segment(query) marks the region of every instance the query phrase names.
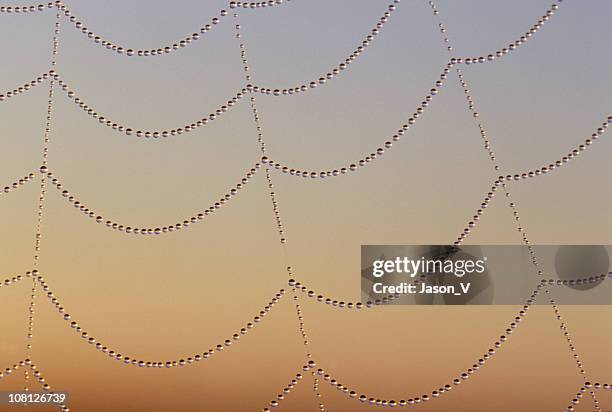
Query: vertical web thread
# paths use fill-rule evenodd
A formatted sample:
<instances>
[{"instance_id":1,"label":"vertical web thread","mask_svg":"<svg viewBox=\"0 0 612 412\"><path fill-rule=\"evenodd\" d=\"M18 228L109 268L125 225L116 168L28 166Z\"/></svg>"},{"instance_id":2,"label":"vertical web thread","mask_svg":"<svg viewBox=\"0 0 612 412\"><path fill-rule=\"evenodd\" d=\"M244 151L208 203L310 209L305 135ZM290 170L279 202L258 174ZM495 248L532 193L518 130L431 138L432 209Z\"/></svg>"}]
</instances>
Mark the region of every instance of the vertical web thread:
<instances>
[{"instance_id":1,"label":"vertical web thread","mask_svg":"<svg viewBox=\"0 0 612 412\"><path fill-rule=\"evenodd\" d=\"M35 233L35 241L33 261L33 273L30 300L28 310L28 316L26 352L26 359L29 360L31 356L34 324L35 312L35 300L37 291L38 283L36 274L38 269L40 257L44 206L45 201L48 164L49 145L53 114L53 108L55 81L55 70L59 46L60 18L59 9L56 13L53 34L52 55L50 65L50 77L45 126L43 137L42 162L40 169L40 188L38 200L37 219ZM25 379L24 391L29 391L29 383L30 377L27 368L24 373Z\"/></svg>"},{"instance_id":2,"label":"vertical web thread","mask_svg":"<svg viewBox=\"0 0 612 412\"><path fill-rule=\"evenodd\" d=\"M295 287L292 287L292 294L295 305L296 315L300 332L306 352L307 364L311 369L311 373L313 378L313 390L320 411L325 412L325 407L319 389L319 382L316 373L312 368L315 364L312 354L308 348L309 342L301 306L296 291ZM289 262L287 249L285 231L282 221L269 167L265 166L265 173L276 224L283 253L287 272L290 280L293 276L293 269ZM238 40L240 49L241 59L245 75L245 79L247 83L251 82L252 78L246 55L246 46L241 37L240 28L238 21L238 14L234 12L235 26L235 36ZM262 156L266 156L266 145L264 139L259 115L256 106L256 98L251 94L250 99L250 105L257 133L257 138Z\"/></svg>"},{"instance_id":3,"label":"vertical web thread","mask_svg":"<svg viewBox=\"0 0 612 412\"><path fill-rule=\"evenodd\" d=\"M464 76L463 72L459 67L455 67L458 80L467 102L467 108L477 126L486 151L495 171L500 173L501 167L493 150L482 120L479 120L480 114L477 110L468 84ZM530 255L532 263L539 277L543 276L543 272L539 264L534 250L530 242L524 227L520 224L520 218L518 207L512 198L506 184L502 180L501 185L517 226L517 230L521 234L523 242L526 246ZM559 320L561 329L568 344L569 349L576 363L578 370L586 384L588 380L583 364L577 352L566 324L562 317L558 306L554 300L550 296L549 285L545 285L544 291L548 297L549 303L554 312L555 317ZM453 47L448 36L447 31L439 16L440 14L433 0L428 0L428 3L439 22L438 26L448 53L452 52ZM470 228L475 225L475 221L479 219L479 215L474 215L474 220L469 223L455 243L460 245L470 232ZM601 411L599 402L593 390L589 391L596 411ZM551 13L559 7L555 3L551 8Z\"/></svg>"}]
</instances>

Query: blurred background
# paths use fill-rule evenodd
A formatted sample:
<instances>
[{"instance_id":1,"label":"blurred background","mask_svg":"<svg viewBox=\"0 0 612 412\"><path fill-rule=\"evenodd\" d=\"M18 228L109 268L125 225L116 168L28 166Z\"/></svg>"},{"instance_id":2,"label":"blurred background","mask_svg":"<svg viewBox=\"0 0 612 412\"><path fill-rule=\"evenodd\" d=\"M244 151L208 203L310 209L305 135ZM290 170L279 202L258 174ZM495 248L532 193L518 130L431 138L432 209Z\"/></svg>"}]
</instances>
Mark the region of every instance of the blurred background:
<instances>
[{"instance_id":1,"label":"blurred background","mask_svg":"<svg viewBox=\"0 0 612 412\"><path fill-rule=\"evenodd\" d=\"M69 313L97 340L129 356L157 360L192 356L215 346L249 322L288 279L263 173L259 173L246 188L212 217L185 230L160 236L133 236L106 229L68 205L56 189L49 188L45 206L40 270ZM297 277L318 292L347 301L360 297L360 244L450 244L457 238L496 177L454 73L427 111L394 148L360 172L333 179L313 180L272 174L288 242L288 257ZM247 98L219 119L188 134L154 141L125 136L99 124L57 91L48 166L78 198L104 216L131 226L167 226L206 209L235 184L261 155ZM605 0L563 2L557 14L521 49L493 63L466 67L464 73L499 162L508 174L546 165L582 142L612 113L612 4ZM152 370L130 367L107 358L73 333L47 300L38 295L32 357L53 389L70 393L70 408L79 411L244 411L265 408L306 361L291 297L282 299L262 323L231 349L193 367ZM424 1L403 1L375 41L345 73L313 91L289 97L260 96L257 103L269 156L292 167L317 170L346 166L380 146L410 117L449 59L429 5ZM519 310L517 306L433 307L389 306L367 311L342 311L301 299L312 354L320 366L357 392L395 399L416 397L448 383L484 354ZM96 45L62 19L57 70L78 94L104 116L135 128L172 129L210 113L245 85L230 17L189 47L161 57L126 58ZM273 87L291 87L318 78L349 56L387 9L388 1L294 0L282 6L238 12L254 82ZM583 382L550 306L537 306L489 364L450 394L416 408L429 411L550 411L565 408ZM509 186L532 244L609 244L612 239L611 139L605 134L597 144L554 173ZM226 3L220 0L163 2L135 1L76 2L65 3L92 31L126 47L151 48L177 41L208 22ZM496 50L521 36L551 6L549 1L440 0L437 4L458 56L475 56ZM46 84L0 104L0 182L3 186L39 168L48 88ZM1 91L8 91L49 69L54 11L0 15ZM32 269L38 186L35 181L0 199L0 271L3 279ZM590 380L610 381L612 335L610 306L560 306ZM0 290L0 368L24 358L30 280ZM521 240L505 198L495 198L466 244L519 244ZM317 410L310 377L306 377L278 408L289 411ZM373 409L320 382L322 398L329 411L356 411ZM1 391L22 390L24 381L21 371L1 380ZM597 392L603 410L612 408L612 392ZM592 404L586 396L576 410L592 410Z\"/></svg>"}]
</instances>

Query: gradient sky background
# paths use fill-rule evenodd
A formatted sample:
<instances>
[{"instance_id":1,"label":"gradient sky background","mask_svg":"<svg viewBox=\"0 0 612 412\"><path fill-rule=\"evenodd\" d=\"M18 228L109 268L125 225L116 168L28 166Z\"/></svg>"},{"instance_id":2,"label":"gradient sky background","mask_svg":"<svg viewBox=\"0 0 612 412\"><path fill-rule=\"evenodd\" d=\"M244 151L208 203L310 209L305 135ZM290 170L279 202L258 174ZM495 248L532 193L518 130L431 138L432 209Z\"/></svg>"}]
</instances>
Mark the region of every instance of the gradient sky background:
<instances>
[{"instance_id":1,"label":"gradient sky background","mask_svg":"<svg viewBox=\"0 0 612 412\"><path fill-rule=\"evenodd\" d=\"M182 231L157 237L130 236L109 230L85 218L50 187L46 201L40 269L70 314L99 341L130 356L160 359L186 357L211 348L246 324L287 281L263 172L213 218ZM363 170L340 178L315 181L273 174L280 210L287 231L289 260L299 278L317 291L348 301L359 298L360 244L451 244L477 208L495 176L455 76L451 76L426 113L392 150ZM58 91L48 164L71 192L102 215L133 226L165 226L205 209L237 182L261 155L246 98L217 121L188 134L157 141L127 137L100 125ZM583 141L612 113L612 4L607 0L565 1L556 16L524 47L495 63L467 67L464 72L500 163L508 173L547 165ZM251 410L266 407L305 362L291 299L284 298L262 323L230 351L194 367L154 371L128 367L102 356L71 331L45 298L38 298L33 358L54 390L70 392L72 410L166 411ZM270 156L280 162L313 170L341 167L376 149L411 115L449 58L426 0L402 2L378 38L346 72L321 88L289 98L259 96L257 103ZM389 398L414 397L444 385L481 357L519 309L515 307L386 307L364 312L337 311L309 300L302 304L312 352L320 365L356 391ZM140 59L119 56L93 44L63 20L57 71L88 103L109 118L143 128L174 128L202 117L237 92L245 84L231 17L193 45L167 56ZM276 87L290 87L321 76L346 58L386 10L387 1L293 1L280 7L239 12L254 81ZM495 358L459 389L419 409L431 411L547 411L565 408L582 382L550 307L537 306ZM554 173L510 186L531 242L544 244L609 244L612 239L611 138L605 134L596 145ZM91 30L128 47L153 47L180 39L208 22L224 5L223 1L138 2L66 2ZM525 32L545 11L550 1L499 2L466 0L437 2L458 56L474 56L502 48ZM0 104L0 182L3 186L40 167L47 89L45 85ZM54 12L0 15L1 91L15 88L48 69ZM38 190L36 182L0 198L0 257L2 278L31 269ZM610 307L561 307L590 380L612 381ZM24 357L29 281L1 290L0 368ZM468 241L475 244L513 244L521 241L506 203L496 197ZM307 377L283 403L280 410L315 410L311 380ZM321 382L322 398L330 411L370 410ZM1 381L2 391L22 388L22 373ZM612 408L612 394L598 393L603 408ZM585 398L577 410L588 410L593 405Z\"/></svg>"}]
</instances>

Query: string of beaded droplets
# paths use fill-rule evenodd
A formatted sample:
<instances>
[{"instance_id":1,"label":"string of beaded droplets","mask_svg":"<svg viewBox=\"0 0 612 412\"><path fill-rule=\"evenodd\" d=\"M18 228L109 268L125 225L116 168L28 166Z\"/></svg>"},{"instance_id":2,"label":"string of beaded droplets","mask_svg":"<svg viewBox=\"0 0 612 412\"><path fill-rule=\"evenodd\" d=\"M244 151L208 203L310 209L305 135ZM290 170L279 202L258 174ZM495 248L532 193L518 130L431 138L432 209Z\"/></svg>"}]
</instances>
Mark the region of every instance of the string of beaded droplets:
<instances>
[{"instance_id":1,"label":"string of beaded droplets","mask_svg":"<svg viewBox=\"0 0 612 412\"><path fill-rule=\"evenodd\" d=\"M507 188L504 182L518 181L547 174L565 165L589 147L606 132L610 124L612 124L612 116L608 116L606 121L603 122L600 127L592 133L590 137L585 139L583 143L577 146L565 156L560 159L550 163L546 166L525 172L499 176L481 204L481 206L455 242L455 244L460 244L474 227L490 201L491 201L498 187L502 187L507 194ZM485 141L485 147L490 156L494 156L490 147L490 143L486 138L486 134L480 123L481 135ZM520 219L517 208L515 203L510 200L509 205L512 210L515 219L518 223ZM523 242L528 245L529 243L523 228L518 224L518 230L523 238ZM494 159L492 159L497 171L499 167Z\"/></svg>"},{"instance_id":2,"label":"string of beaded droplets","mask_svg":"<svg viewBox=\"0 0 612 412\"><path fill-rule=\"evenodd\" d=\"M249 84L247 87L250 91L257 92L268 95L279 96L289 95L314 89L319 85L325 84L346 69L364 50L387 22L391 12L395 11L398 0L394 1L394 4L388 5L388 10L379 21L376 26L357 49L342 63L332 70L316 79L291 88L265 87L265 86ZM451 59L449 63L456 64L480 64L490 62L503 57L516 50L523 45L536 34L549 19L554 15L554 11L558 9L558 2L553 4L538 20L535 24L516 40L512 41L505 47L500 48L494 52L486 53L476 57L460 57Z\"/></svg>"},{"instance_id":3,"label":"string of beaded droplets","mask_svg":"<svg viewBox=\"0 0 612 412\"><path fill-rule=\"evenodd\" d=\"M59 8L79 32L80 32L97 44L120 55L144 57L168 54L174 51L185 47L200 39L204 35L211 31L214 26L218 25L223 17L227 16L228 12L224 9L219 12L219 14L211 19L210 23L205 25L192 34L185 37L179 41L173 44L151 49L135 49L119 45L106 39L92 31L63 4Z\"/></svg>"},{"instance_id":4,"label":"string of beaded droplets","mask_svg":"<svg viewBox=\"0 0 612 412\"><path fill-rule=\"evenodd\" d=\"M317 301L338 309L353 309L358 310L371 308L388 303L402 296L398 293L387 296L381 299L377 299L373 301L361 302L347 302L335 299L316 292L305 285L301 282L291 279L288 285L297 289L295 290L302 292L308 297ZM612 271L606 274L602 274L569 280L563 280L543 279L542 282L550 286L561 285L579 285L593 283L612 277ZM418 285L418 279L411 282Z\"/></svg>"},{"instance_id":5,"label":"string of beaded droplets","mask_svg":"<svg viewBox=\"0 0 612 412\"><path fill-rule=\"evenodd\" d=\"M487 138L487 133L482 121L479 118L479 113L476 109L475 104L468 85L460 68L456 66L455 70L457 74L459 82L467 102L467 108L478 127L480 135L484 143L484 147L495 170L499 172L501 168L494 153L490 142ZM497 184L501 184L506 196L519 232L530 254L532 262L539 276L544 275L539 266L537 257L530 243L526 232L520 222L520 216L518 210L518 206L512 200L511 195L504 181L503 177L499 177ZM549 302L553 309L563 331L580 373L587 383L586 373L571 340L567 327L560 314L558 307L553 299L549 297ZM449 54L452 50L452 46L444 25L439 16L439 12L432 0L427 0L434 14L438 19L438 27ZM580 150L576 149L575 150L551 166L558 167L567 162L580 153ZM470 229L469 223L455 244L460 244L469 233ZM594 402L595 410L600 411L599 403L593 391L590 393ZM603 134L607 127L607 123L604 123L603 127L599 129L600 134ZM558 8L556 3L551 6L550 15ZM547 295L551 295L547 286L544 290ZM587 147L580 144L579 149L583 150ZM535 173L529 172L527 176L535 176ZM598 137L598 133L594 133L595 139Z\"/></svg>"},{"instance_id":6,"label":"string of beaded droplets","mask_svg":"<svg viewBox=\"0 0 612 412\"><path fill-rule=\"evenodd\" d=\"M99 123L116 131L131 136L150 138L156 138L173 136L188 133L208 124L225 113L231 108L247 93L247 89L243 89L213 112L208 115L177 128L168 130L142 130L138 128L131 127L119 122L112 120L107 117L102 115L89 105L80 97L76 94L64 80L60 78L58 82L62 89L70 99L92 118L98 120Z\"/></svg>"},{"instance_id":7,"label":"string of beaded droplets","mask_svg":"<svg viewBox=\"0 0 612 412\"><path fill-rule=\"evenodd\" d=\"M32 181L35 176L35 174L34 173L30 173L16 181L0 190L0 195L9 193L10 192L17 189L22 186L26 184L28 182Z\"/></svg>"},{"instance_id":8,"label":"string of beaded droplets","mask_svg":"<svg viewBox=\"0 0 612 412\"><path fill-rule=\"evenodd\" d=\"M247 89L252 92L275 96L290 95L308 91L326 83L346 71L351 63L352 63L367 49L389 20L392 13L397 9L396 5L400 3L400 0L394 0L387 8L383 15L378 21L375 26L364 39L359 46L355 48L347 58L327 73L318 77L319 78L294 87L284 88L272 88L251 84L248 79Z\"/></svg>"},{"instance_id":9,"label":"string of beaded droplets","mask_svg":"<svg viewBox=\"0 0 612 412\"><path fill-rule=\"evenodd\" d=\"M195 31L191 34L172 44L149 49L139 49L122 46L106 39L92 31L76 16L63 4L58 2L56 6L61 10L63 15L69 19L76 29L97 44L120 55L141 57L156 56L164 55L186 47L192 44L203 37L202 36L210 32L214 27L218 26L222 19L228 15L228 10L222 9L215 17L211 18L210 23L206 24ZM283 4L291 0L267 0L269 1L247 2L232 1L227 4L230 9L239 8L257 9L270 7Z\"/></svg>"},{"instance_id":10,"label":"string of beaded droplets","mask_svg":"<svg viewBox=\"0 0 612 412\"><path fill-rule=\"evenodd\" d=\"M190 365L196 362L209 358L216 353L229 349L253 328L262 321L285 294L285 289L280 289L250 322L222 342L203 352L195 354L192 356L162 361L143 360L138 357L127 356L123 355L121 351L116 350L102 343L87 332L67 311L58 298L56 294L52 291L43 277L37 270L26 273L27 277L33 277L41 286L45 296L47 297L66 323L86 342L99 351L109 356L110 358L128 365L146 368L169 368Z\"/></svg>"},{"instance_id":11,"label":"string of beaded droplets","mask_svg":"<svg viewBox=\"0 0 612 412\"><path fill-rule=\"evenodd\" d=\"M26 278L29 278L35 275L30 271L27 271L26 273L22 275L22 274L15 275L4 280L5 281L0 281L0 287L5 286L10 286Z\"/></svg>"},{"instance_id":12,"label":"string of beaded droplets","mask_svg":"<svg viewBox=\"0 0 612 412\"><path fill-rule=\"evenodd\" d=\"M40 253L42 233L42 226L45 196L46 194L46 177L44 173L40 174L40 190L39 194L35 235L34 258L33 268L37 270L40 257ZM53 111L53 104L55 79L51 76L49 87L46 116L46 122L43 136L42 163L41 167L47 167L49 146ZM32 343L35 311L35 301L37 289L37 278L33 276L28 313L26 353L26 358L31 358ZM59 11L56 16L53 28L53 35L52 52L50 73L55 69L59 45L59 32L60 28ZM25 380L24 390L29 392L29 373L26 369L24 372Z\"/></svg>"},{"instance_id":13,"label":"string of beaded droplets","mask_svg":"<svg viewBox=\"0 0 612 412\"><path fill-rule=\"evenodd\" d=\"M589 381L587 377L586 371L580 358L576 350L575 346L568 328L566 323L563 319L558 306L553 298L548 298L554 311L556 318L560 323L560 327L567 343L570 351L579 371L585 382L585 387ZM600 405L594 390L590 390L589 392L593 402L595 410L599 412L601 411ZM569 407L567 411L574 411L573 407ZM549 294L548 288L544 291Z\"/></svg>"},{"instance_id":14,"label":"string of beaded droplets","mask_svg":"<svg viewBox=\"0 0 612 412\"><path fill-rule=\"evenodd\" d=\"M243 189L244 189L260 168L260 164L256 163L244 176L241 181L225 193L221 198L206 209L179 222L165 226L142 228L132 225L126 225L108 219L89 208L84 203L69 192L58 178L51 172L47 170L45 174L55 188L59 191L66 200L85 215L99 224L103 223L105 227L127 234L156 235L168 233L188 228L190 226L201 221L218 210L225 205Z\"/></svg>"},{"instance_id":15,"label":"string of beaded droplets","mask_svg":"<svg viewBox=\"0 0 612 412\"><path fill-rule=\"evenodd\" d=\"M401 139L401 138L425 111L444 83L450 70L455 64L448 63L440 75L438 79L411 116L392 136L370 154L365 156L361 159L343 167L322 171L313 171L303 170L285 165L270 158L266 154L262 158L262 162L272 168L293 176L307 178L323 178L334 177L356 171L366 166L376 159L380 157L397 142Z\"/></svg>"},{"instance_id":16,"label":"string of beaded droplets","mask_svg":"<svg viewBox=\"0 0 612 412\"><path fill-rule=\"evenodd\" d=\"M523 180L546 174L566 164L571 160L575 158L589 147L595 143L600 137L604 135L612 121L612 115L609 115L603 123L587 138L580 144L576 146L564 156L559 159L549 163L549 165L527 171L501 176L498 177L499 182L515 180L513 181Z\"/></svg>"},{"instance_id":17,"label":"string of beaded droplets","mask_svg":"<svg viewBox=\"0 0 612 412\"><path fill-rule=\"evenodd\" d=\"M285 258L286 267L290 278L292 269L288 262L286 247L286 239L284 230L271 176L268 167L265 167L266 176L270 199L275 217L275 223L279 234L279 238ZM295 305L296 314L300 332L306 352L307 364L308 368L312 368L316 365L312 359L312 355L308 349L308 340L301 308L295 288L292 288L292 295ZM241 60L245 74L245 78L247 82L251 81L251 76L246 55L246 46L244 42L241 38L240 29L240 25L238 22L238 14L234 12L235 28L235 36L239 44ZM256 106L255 96L250 96L250 105L257 133L257 140L259 144L262 155L265 156L266 152L266 148L259 116ZM312 371L313 381L313 389L320 411L324 412L325 410L318 387L318 380L314 371ZM275 408L275 401L272 401L270 405ZM268 407L263 409L268 412Z\"/></svg>"},{"instance_id":18,"label":"string of beaded droplets","mask_svg":"<svg viewBox=\"0 0 612 412\"><path fill-rule=\"evenodd\" d=\"M297 385L303 378L303 376L301 373L297 373L291 381L286 385L282 391L282 393L278 394L276 398L270 401L270 407L274 408L280 405L280 404L286 397ZM266 412L270 410L269 408L262 409ZM304 370L307 370L305 365Z\"/></svg>"},{"instance_id":19,"label":"string of beaded droplets","mask_svg":"<svg viewBox=\"0 0 612 412\"><path fill-rule=\"evenodd\" d=\"M380 397L376 397L365 394L360 394L336 380L323 369L318 369L317 373L321 376L324 376L324 380L337 389L351 398L374 405L392 407L413 405L432 400L448 392L453 388L460 385L464 381L468 380L472 375L476 374L481 367L491 360L501 347L518 328L527 315L530 307L535 303L542 290L546 290L546 286L559 286L572 284L568 281L549 279L541 279L525 304L513 320L508 326L505 331L479 359L470 367L453 379L450 384L443 385L438 389L434 389L428 394L421 395L399 400L387 400ZM582 284L595 283L607 279L612 279L612 271L594 276L589 276L574 280L575 284L584 283Z\"/></svg>"},{"instance_id":20,"label":"string of beaded droplets","mask_svg":"<svg viewBox=\"0 0 612 412\"><path fill-rule=\"evenodd\" d=\"M608 390L612 389L612 384L604 383L603 384L596 382L597 383L586 382L585 385L580 387L576 395L572 400L570 404L567 408L567 411L570 412L575 410L574 406L579 404L580 400L583 396L587 389L595 389L599 390L601 389Z\"/></svg>"},{"instance_id":21,"label":"string of beaded droplets","mask_svg":"<svg viewBox=\"0 0 612 412\"><path fill-rule=\"evenodd\" d=\"M287 396L303 378L303 374L298 372L292 380L286 385L282 391L282 393L278 394L276 398L270 401L270 407L275 408L279 406L282 401L286 399L286 394ZM314 368L315 364L310 362L301 368L304 371L310 371ZM261 411L266 412L270 412L270 408L266 407ZM314 371L310 373L317 375ZM315 387L315 391L316 390L318 383Z\"/></svg>"},{"instance_id":22,"label":"string of beaded droplets","mask_svg":"<svg viewBox=\"0 0 612 412\"><path fill-rule=\"evenodd\" d=\"M30 359L24 359L0 371L0 380L18 370L23 367L32 371L32 374L40 384L43 390L48 393L53 394L54 392L51 387L38 369L36 365L32 363ZM69 412L70 410L65 403L60 403L55 405L63 412Z\"/></svg>"},{"instance_id":23,"label":"string of beaded droplets","mask_svg":"<svg viewBox=\"0 0 612 412\"><path fill-rule=\"evenodd\" d=\"M23 6L0 6L0 13L29 13L43 11L56 7L56 2L50 2L45 4L35 4Z\"/></svg>"},{"instance_id":24,"label":"string of beaded droplets","mask_svg":"<svg viewBox=\"0 0 612 412\"><path fill-rule=\"evenodd\" d=\"M363 402L367 402L373 405L390 407L411 405L429 401L449 392L454 388L470 378L474 374L484 365L493 358L499 348L508 340L510 336L519 326L527 314L530 307L535 301L543 285L540 283L526 303L508 326L505 331L482 356L470 367L460 374L449 383L431 391L430 394L419 395L405 399L395 400L387 400L380 397L376 397L362 393L361 394L336 380L323 369L318 369L318 374L324 376L324 380L332 385L351 398Z\"/></svg>"},{"instance_id":25,"label":"string of beaded droplets","mask_svg":"<svg viewBox=\"0 0 612 412\"><path fill-rule=\"evenodd\" d=\"M561 159L553 162L546 166L525 172L499 176L484 198L476 212L458 237L454 242L455 245L460 245L475 226L493 198L498 188L502 186L507 195L507 188L504 182L518 181L547 174L565 165L572 159L589 147L606 132L612 122L612 116L608 116L606 121L581 144ZM520 217L515 203L510 200L509 204L516 222L520 222ZM524 243L529 246L529 241L524 233L524 229L519 223L518 230L522 236ZM489 147L486 151L490 150L490 142L485 139L485 145Z\"/></svg>"},{"instance_id":26,"label":"string of beaded droplets","mask_svg":"<svg viewBox=\"0 0 612 412\"><path fill-rule=\"evenodd\" d=\"M49 72L46 72L41 75L26 83L16 88L11 91L0 93L0 102L16 96L20 94L30 90L34 87L40 84L45 80L47 80L50 76Z\"/></svg>"},{"instance_id":27,"label":"string of beaded droplets","mask_svg":"<svg viewBox=\"0 0 612 412\"><path fill-rule=\"evenodd\" d=\"M273 160L266 156L262 157L262 163L282 172L293 176L305 178L322 178L335 177L359 170L366 166L384 154L386 150L392 147L394 142L398 142L400 138L416 121L419 116L424 113L424 109L429 105L433 95L437 94L438 90L432 89L431 94L427 96L406 124L402 125L400 129L392 137L392 139L385 142L383 147L379 147L376 151L356 162L352 163L348 166L338 169L323 171L310 171L291 168ZM612 116L608 116L606 120L587 138L583 142L572 149L564 156L544 166L526 171L518 172L498 177L496 185L506 181L531 179L551 172L556 169L569 163L570 160L575 159L578 155L586 150L600 137L605 133L610 123L612 123ZM441 76L441 80L436 83L441 86L447 77L449 70L454 66L449 64Z\"/></svg>"}]
</instances>

